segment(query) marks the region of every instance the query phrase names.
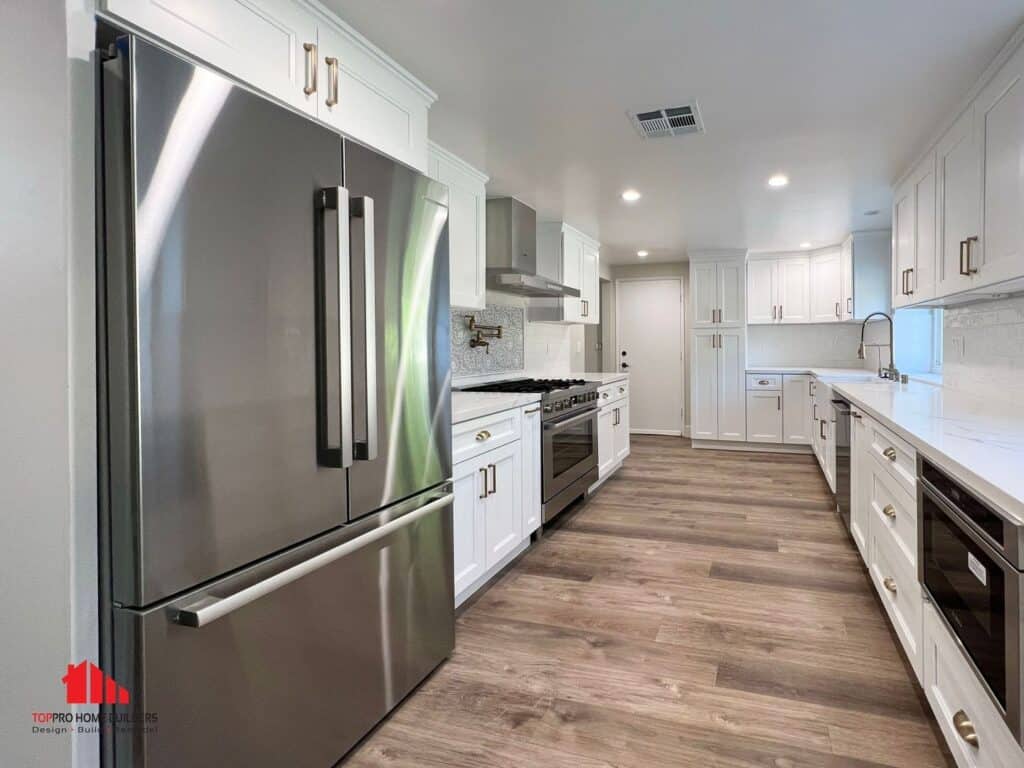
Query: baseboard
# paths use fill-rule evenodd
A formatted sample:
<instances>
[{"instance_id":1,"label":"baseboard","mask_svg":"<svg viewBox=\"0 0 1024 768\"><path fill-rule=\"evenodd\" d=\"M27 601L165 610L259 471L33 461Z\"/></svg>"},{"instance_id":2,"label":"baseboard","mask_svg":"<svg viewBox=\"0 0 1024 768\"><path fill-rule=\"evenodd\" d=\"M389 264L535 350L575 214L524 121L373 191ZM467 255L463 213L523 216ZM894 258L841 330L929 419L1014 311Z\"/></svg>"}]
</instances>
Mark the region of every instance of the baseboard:
<instances>
[{"instance_id":1,"label":"baseboard","mask_svg":"<svg viewBox=\"0 0 1024 768\"><path fill-rule=\"evenodd\" d=\"M729 451L750 452L785 453L813 455L812 447L808 445L794 445L767 443L760 443L708 440L692 440L692 447L696 449L729 450Z\"/></svg>"},{"instance_id":2,"label":"baseboard","mask_svg":"<svg viewBox=\"0 0 1024 768\"><path fill-rule=\"evenodd\" d=\"M666 430L644 429L636 429L630 428L630 434L664 436L674 436L678 437L683 435L681 430Z\"/></svg>"}]
</instances>

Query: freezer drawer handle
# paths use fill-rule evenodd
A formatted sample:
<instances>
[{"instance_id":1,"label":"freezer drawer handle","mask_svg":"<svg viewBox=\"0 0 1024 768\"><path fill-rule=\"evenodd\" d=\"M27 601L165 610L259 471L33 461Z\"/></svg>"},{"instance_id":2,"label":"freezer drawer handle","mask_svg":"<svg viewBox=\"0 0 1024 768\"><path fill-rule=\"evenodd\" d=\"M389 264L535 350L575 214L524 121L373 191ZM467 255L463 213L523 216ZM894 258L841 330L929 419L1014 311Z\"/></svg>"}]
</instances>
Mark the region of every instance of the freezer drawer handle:
<instances>
[{"instance_id":1,"label":"freezer drawer handle","mask_svg":"<svg viewBox=\"0 0 1024 768\"><path fill-rule=\"evenodd\" d=\"M349 191L341 186L321 189L316 194L317 215L320 222L317 233L317 253L319 289L316 296L317 312L317 463L324 467L345 468L351 466L353 460L352 401L350 274ZM328 400L328 368L326 314L329 296L324 269L326 262L325 235L323 223L327 209L337 212L337 248L338 290L336 295L338 316L338 354L340 446L331 447L328 432L329 415Z\"/></svg>"},{"instance_id":2,"label":"freezer drawer handle","mask_svg":"<svg viewBox=\"0 0 1024 768\"><path fill-rule=\"evenodd\" d=\"M354 444L354 455L356 459L372 461L378 457L377 351L375 298L376 292L375 272L374 223L374 200L370 196L352 198L350 205L350 217L362 221L362 238L364 254L364 317L366 358L365 363L366 417L366 442L358 441Z\"/></svg>"},{"instance_id":3,"label":"freezer drawer handle","mask_svg":"<svg viewBox=\"0 0 1024 768\"><path fill-rule=\"evenodd\" d=\"M454 494L449 493L409 513L388 522L369 532L300 563L253 585L225 597L206 596L192 606L179 609L171 617L175 623L192 628L201 628L259 599L332 563L359 549L377 541L435 511L452 503Z\"/></svg>"}]
</instances>

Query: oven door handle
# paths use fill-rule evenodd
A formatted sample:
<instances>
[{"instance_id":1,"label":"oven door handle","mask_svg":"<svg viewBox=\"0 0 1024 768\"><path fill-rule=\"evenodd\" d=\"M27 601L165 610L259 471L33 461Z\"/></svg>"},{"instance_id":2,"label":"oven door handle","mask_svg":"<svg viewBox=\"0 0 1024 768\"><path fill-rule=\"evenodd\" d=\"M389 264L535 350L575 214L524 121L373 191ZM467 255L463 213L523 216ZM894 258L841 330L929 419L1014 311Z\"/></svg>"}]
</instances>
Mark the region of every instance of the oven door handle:
<instances>
[{"instance_id":1,"label":"oven door handle","mask_svg":"<svg viewBox=\"0 0 1024 768\"><path fill-rule=\"evenodd\" d=\"M551 421L543 424L544 430L558 431L564 428L588 418L592 418L597 412L597 408L592 408L580 414L563 419L559 421Z\"/></svg>"}]
</instances>

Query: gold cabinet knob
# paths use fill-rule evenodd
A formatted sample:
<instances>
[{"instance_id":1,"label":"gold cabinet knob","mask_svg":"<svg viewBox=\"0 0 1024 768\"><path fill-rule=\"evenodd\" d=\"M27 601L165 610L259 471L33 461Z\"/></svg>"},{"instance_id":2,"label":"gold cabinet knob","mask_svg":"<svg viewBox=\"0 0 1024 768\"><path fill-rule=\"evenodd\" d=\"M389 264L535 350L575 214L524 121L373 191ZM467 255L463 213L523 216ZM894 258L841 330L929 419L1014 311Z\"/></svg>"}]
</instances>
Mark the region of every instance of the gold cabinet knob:
<instances>
[{"instance_id":1,"label":"gold cabinet knob","mask_svg":"<svg viewBox=\"0 0 1024 768\"><path fill-rule=\"evenodd\" d=\"M476 441L485 441L491 437L491 433L487 430L483 430L478 432L476 436Z\"/></svg>"},{"instance_id":2,"label":"gold cabinet knob","mask_svg":"<svg viewBox=\"0 0 1024 768\"><path fill-rule=\"evenodd\" d=\"M883 580L883 584L886 589L895 595L897 592L897 588L896 581L891 577L885 577Z\"/></svg>"},{"instance_id":3,"label":"gold cabinet knob","mask_svg":"<svg viewBox=\"0 0 1024 768\"><path fill-rule=\"evenodd\" d=\"M896 450L892 447L888 447L882 452L884 457L885 457L891 461L895 461L897 454Z\"/></svg>"},{"instance_id":4,"label":"gold cabinet knob","mask_svg":"<svg viewBox=\"0 0 1024 768\"><path fill-rule=\"evenodd\" d=\"M954 714L952 721L955 729L962 740L971 746L977 748L979 745L979 741L975 727L963 709L961 709Z\"/></svg>"},{"instance_id":5,"label":"gold cabinet knob","mask_svg":"<svg viewBox=\"0 0 1024 768\"><path fill-rule=\"evenodd\" d=\"M883 507L882 511L885 516L893 520L896 516L896 510L893 505L887 504Z\"/></svg>"}]
</instances>

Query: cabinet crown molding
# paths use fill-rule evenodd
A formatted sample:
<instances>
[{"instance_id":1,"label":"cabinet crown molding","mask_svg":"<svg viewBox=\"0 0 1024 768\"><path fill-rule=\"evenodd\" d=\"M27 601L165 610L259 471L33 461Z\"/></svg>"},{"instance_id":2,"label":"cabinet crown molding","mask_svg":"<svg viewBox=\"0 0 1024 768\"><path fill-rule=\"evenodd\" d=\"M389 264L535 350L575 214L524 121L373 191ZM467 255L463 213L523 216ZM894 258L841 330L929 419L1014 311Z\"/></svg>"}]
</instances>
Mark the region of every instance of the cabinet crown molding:
<instances>
[{"instance_id":1,"label":"cabinet crown molding","mask_svg":"<svg viewBox=\"0 0 1024 768\"><path fill-rule=\"evenodd\" d=\"M457 167L462 171L477 179L481 183L486 184L489 180L489 176L482 171L448 150L431 140L428 140L428 151Z\"/></svg>"}]
</instances>

